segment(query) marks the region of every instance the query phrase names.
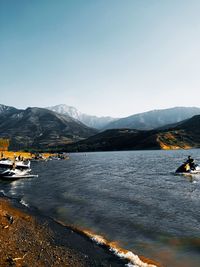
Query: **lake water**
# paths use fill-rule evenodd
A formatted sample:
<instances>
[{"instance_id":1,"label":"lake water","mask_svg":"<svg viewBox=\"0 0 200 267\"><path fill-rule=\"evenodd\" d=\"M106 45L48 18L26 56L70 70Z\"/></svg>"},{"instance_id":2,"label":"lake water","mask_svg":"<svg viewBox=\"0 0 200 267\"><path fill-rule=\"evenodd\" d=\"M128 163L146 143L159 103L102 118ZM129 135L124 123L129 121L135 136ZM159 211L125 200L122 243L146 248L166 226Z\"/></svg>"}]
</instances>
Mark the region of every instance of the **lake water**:
<instances>
[{"instance_id":1,"label":"lake water","mask_svg":"<svg viewBox=\"0 0 200 267\"><path fill-rule=\"evenodd\" d=\"M33 172L39 174L39 178L23 179L9 183L1 181L0 188L7 196L18 198L32 207L36 207L44 214L50 216L67 224L103 237L107 240L117 242L118 246L133 252L134 254L143 256L154 260L168 267L200 267L200 176L187 176L175 175L173 171L191 154L200 164L200 150L179 151L140 151L118 152L78 153L70 154L70 160L41 162L32 163Z\"/></svg>"}]
</instances>

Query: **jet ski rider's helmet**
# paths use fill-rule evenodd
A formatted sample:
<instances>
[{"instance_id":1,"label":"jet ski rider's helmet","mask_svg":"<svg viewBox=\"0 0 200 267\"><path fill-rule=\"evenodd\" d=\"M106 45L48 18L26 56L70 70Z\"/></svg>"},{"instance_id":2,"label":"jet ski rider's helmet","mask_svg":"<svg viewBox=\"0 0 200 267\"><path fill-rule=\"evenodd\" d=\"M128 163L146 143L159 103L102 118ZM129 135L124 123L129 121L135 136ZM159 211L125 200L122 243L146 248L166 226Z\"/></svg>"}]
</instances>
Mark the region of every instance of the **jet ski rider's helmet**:
<instances>
[{"instance_id":1,"label":"jet ski rider's helmet","mask_svg":"<svg viewBox=\"0 0 200 267\"><path fill-rule=\"evenodd\" d=\"M188 157L188 160L194 161L193 158L191 158L190 154Z\"/></svg>"}]
</instances>

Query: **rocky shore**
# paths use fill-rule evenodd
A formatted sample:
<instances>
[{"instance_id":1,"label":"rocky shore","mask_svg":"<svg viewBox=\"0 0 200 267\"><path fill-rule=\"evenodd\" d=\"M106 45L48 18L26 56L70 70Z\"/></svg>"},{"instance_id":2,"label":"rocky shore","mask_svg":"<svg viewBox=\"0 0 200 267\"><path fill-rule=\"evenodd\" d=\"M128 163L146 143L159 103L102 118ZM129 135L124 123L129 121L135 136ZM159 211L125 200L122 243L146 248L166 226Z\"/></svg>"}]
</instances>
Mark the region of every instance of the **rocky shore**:
<instances>
[{"instance_id":1,"label":"rocky shore","mask_svg":"<svg viewBox=\"0 0 200 267\"><path fill-rule=\"evenodd\" d=\"M20 266L23 267L38 267L42 266L60 267L69 266L73 267L92 266L124 266L128 262L120 259L104 248L99 246L87 238L75 232L71 229L63 226L48 218L41 216L34 216L30 213L21 209L15 207L8 199L0 198L0 267Z\"/></svg>"}]
</instances>

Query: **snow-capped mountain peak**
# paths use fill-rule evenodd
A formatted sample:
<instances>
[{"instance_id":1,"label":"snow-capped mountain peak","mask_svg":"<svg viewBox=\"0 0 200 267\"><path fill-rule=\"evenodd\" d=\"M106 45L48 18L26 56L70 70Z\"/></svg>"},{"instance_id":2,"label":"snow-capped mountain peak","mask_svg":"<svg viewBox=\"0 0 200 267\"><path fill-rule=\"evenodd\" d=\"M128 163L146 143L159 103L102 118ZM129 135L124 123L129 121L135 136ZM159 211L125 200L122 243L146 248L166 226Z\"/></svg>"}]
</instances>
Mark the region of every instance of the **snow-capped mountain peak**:
<instances>
[{"instance_id":1,"label":"snow-capped mountain peak","mask_svg":"<svg viewBox=\"0 0 200 267\"><path fill-rule=\"evenodd\" d=\"M79 110L72 106L69 106L65 104L61 104L55 106L49 107L46 108L48 109L61 114L65 114L68 115L73 118L80 121L86 125L93 128L101 129L107 125L109 123L115 120L114 118L108 117L99 117L86 114L83 113L79 111Z\"/></svg>"}]
</instances>

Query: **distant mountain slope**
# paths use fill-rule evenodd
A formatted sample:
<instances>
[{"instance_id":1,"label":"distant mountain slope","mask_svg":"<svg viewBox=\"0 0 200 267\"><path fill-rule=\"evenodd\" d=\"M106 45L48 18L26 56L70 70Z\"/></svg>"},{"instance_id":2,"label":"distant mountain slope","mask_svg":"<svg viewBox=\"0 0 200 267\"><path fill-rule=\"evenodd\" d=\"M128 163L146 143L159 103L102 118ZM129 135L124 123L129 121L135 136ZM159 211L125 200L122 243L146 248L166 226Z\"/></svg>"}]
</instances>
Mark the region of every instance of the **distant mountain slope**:
<instances>
[{"instance_id":1,"label":"distant mountain slope","mask_svg":"<svg viewBox=\"0 0 200 267\"><path fill-rule=\"evenodd\" d=\"M181 148L185 149L194 148L199 148L200 146L200 115L196 115L189 119L179 123L178 124L177 126L161 131L157 134L158 138L158 142L159 142L162 149L177 149Z\"/></svg>"},{"instance_id":2,"label":"distant mountain slope","mask_svg":"<svg viewBox=\"0 0 200 267\"><path fill-rule=\"evenodd\" d=\"M82 113L75 108L71 106L68 106L64 104L60 104L60 105L53 106L51 107L47 107L47 109L48 109L61 114L66 114L70 116L75 119L80 121L89 127L98 129L102 129L104 127L109 123L117 119L108 116L104 117L100 117L89 115Z\"/></svg>"},{"instance_id":3,"label":"distant mountain slope","mask_svg":"<svg viewBox=\"0 0 200 267\"><path fill-rule=\"evenodd\" d=\"M178 125L172 128L163 130L151 130L143 131L127 129L117 129L107 130L89 138L71 145L67 145L66 148L67 151L104 151L127 150L157 149L179 149L200 148L200 114L189 119L184 121Z\"/></svg>"},{"instance_id":4,"label":"distant mountain slope","mask_svg":"<svg viewBox=\"0 0 200 267\"><path fill-rule=\"evenodd\" d=\"M173 128L176 130L183 129L188 132L192 134L192 135L195 134L200 134L200 115L196 115L189 119L185 120L180 123L175 127Z\"/></svg>"},{"instance_id":5,"label":"distant mountain slope","mask_svg":"<svg viewBox=\"0 0 200 267\"><path fill-rule=\"evenodd\" d=\"M78 151L82 152L91 151L114 151L127 150L150 149L160 149L160 145L157 141L157 137L154 131L139 131L128 129L110 129L112 130L107 130L89 138L85 140L71 145L67 145L66 148L67 151Z\"/></svg>"},{"instance_id":6,"label":"distant mountain slope","mask_svg":"<svg viewBox=\"0 0 200 267\"><path fill-rule=\"evenodd\" d=\"M200 114L200 108L194 107L176 107L172 108L159 110L154 110L147 112L137 114L124 118L114 121L105 126L104 130L109 129L115 129L126 128L142 130L149 130L161 127L165 125L172 124L179 122L192 117L196 115Z\"/></svg>"},{"instance_id":7,"label":"distant mountain slope","mask_svg":"<svg viewBox=\"0 0 200 267\"><path fill-rule=\"evenodd\" d=\"M62 115L46 109L40 108L28 108L25 110L16 110L9 113L5 116L5 111L0 116L0 137L7 137L11 139L11 147L19 149L20 148L42 148L55 147L86 138L96 133L97 131L88 127L81 123L66 115Z\"/></svg>"},{"instance_id":8,"label":"distant mountain slope","mask_svg":"<svg viewBox=\"0 0 200 267\"><path fill-rule=\"evenodd\" d=\"M8 106L1 104L0 105L0 115L5 115L16 112L18 110L14 107Z\"/></svg>"}]
</instances>

